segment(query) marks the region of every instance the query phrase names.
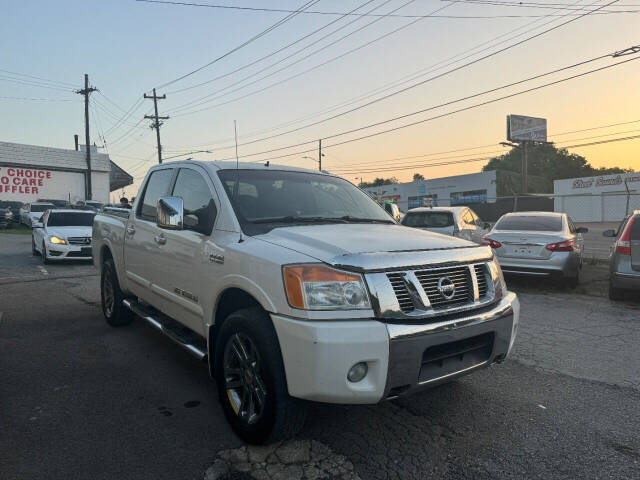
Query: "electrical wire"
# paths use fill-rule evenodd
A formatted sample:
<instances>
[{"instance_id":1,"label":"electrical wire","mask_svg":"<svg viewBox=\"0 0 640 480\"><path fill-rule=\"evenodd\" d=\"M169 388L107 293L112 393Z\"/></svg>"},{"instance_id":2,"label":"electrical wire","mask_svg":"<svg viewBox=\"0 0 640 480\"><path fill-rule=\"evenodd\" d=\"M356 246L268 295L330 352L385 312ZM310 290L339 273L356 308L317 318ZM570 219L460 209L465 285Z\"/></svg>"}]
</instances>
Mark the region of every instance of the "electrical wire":
<instances>
[{"instance_id":1,"label":"electrical wire","mask_svg":"<svg viewBox=\"0 0 640 480\"><path fill-rule=\"evenodd\" d=\"M317 3L320 0L313 0L307 2L300 7L295 13L291 13L261 32L255 35L241 44L235 47L200 67L197 68L170 81L164 83L156 87L158 89L166 87L192 75L208 67L234 53L267 34L293 18L299 14L301 10L303 10Z\"/></svg>"},{"instance_id":2,"label":"electrical wire","mask_svg":"<svg viewBox=\"0 0 640 480\"><path fill-rule=\"evenodd\" d=\"M68 99L64 99L42 98L20 97L8 96L0 96L0 99L13 100L36 101L60 102L71 102L76 101L78 100Z\"/></svg>"},{"instance_id":3,"label":"electrical wire","mask_svg":"<svg viewBox=\"0 0 640 480\"><path fill-rule=\"evenodd\" d=\"M76 84L46 78L7 70L0 69L0 72L17 76L29 78L35 80L37 80L54 85L55 84L69 88L78 88L80 87Z\"/></svg>"}]
</instances>

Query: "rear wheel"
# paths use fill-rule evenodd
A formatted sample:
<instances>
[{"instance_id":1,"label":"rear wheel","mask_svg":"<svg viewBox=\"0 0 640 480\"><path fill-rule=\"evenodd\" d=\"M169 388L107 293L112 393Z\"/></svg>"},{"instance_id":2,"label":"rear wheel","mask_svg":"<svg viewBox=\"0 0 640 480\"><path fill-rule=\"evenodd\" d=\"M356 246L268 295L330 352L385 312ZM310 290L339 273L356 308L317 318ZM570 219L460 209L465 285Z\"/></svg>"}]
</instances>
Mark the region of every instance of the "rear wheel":
<instances>
[{"instance_id":1,"label":"rear wheel","mask_svg":"<svg viewBox=\"0 0 640 480\"><path fill-rule=\"evenodd\" d=\"M220 401L227 419L238 436L246 442L253 444L269 443L292 437L303 427L306 416L306 404L289 396L287 389L283 362L278 340L272 322L266 313L257 307L234 312L227 318L217 335L215 351L215 374Z\"/></svg>"},{"instance_id":2,"label":"rear wheel","mask_svg":"<svg viewBox=\"0 0 640 480\"><path fill-rule=\"evenodd\" d=\"M121 326L130 324L133 319L133 312L123 305L124 295L119 285L113 260L109 259L103 263L101 278L101 300L103 313L108 324L112 326Z\"/></svg>"},{"instance_id":3,"label":"rear wheel","mask_svg":"<svg viewBox=\"0 0 640 480\"><path fill-rule=\"evenodd\" d=\"M611 281L609 283L609 299L614 301L621 300L624 298L624 291L621 289L614 287Z\"/></svg>"}]
</instances>

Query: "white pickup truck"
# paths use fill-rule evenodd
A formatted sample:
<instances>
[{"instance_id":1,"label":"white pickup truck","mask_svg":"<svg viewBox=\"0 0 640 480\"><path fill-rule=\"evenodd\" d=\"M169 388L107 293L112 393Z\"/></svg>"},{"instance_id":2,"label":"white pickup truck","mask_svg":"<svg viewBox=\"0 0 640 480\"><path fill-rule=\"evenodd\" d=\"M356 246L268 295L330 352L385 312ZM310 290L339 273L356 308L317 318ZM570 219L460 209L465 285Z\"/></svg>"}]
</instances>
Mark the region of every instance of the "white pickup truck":
<instances>
[{"instance_id":1,"label":"white pickup truck","mask_svg":"<svg viewBox=\"0 0 640 480\"><path fill-rule=\"evenodd\" d=\"M130 324L134 314L152 324L198 358L208 362L227 419L241 438L250 443L268 442L294 435L304 424L306 400L345 404L373 404L414 392L504 360L512 347L518 326L519 304L515 294L507 291L503 276L490 248L463 240L398 225L377 203L348 181L326 173L273 165L185 161L159 165L148 171L132 210L108 209L95 217L92 245L94 262L101 271L102 308L108 323L115 326Z\"/></svg>"}]
</instances>

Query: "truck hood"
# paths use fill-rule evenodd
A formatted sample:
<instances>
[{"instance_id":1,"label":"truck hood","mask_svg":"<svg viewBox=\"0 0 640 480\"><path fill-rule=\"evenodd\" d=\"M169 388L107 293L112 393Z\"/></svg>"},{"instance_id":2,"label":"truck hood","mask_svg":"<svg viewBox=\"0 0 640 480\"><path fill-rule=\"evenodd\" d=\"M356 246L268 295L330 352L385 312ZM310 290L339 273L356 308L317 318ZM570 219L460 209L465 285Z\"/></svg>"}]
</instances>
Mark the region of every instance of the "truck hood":
<instances>
[{"instance_id":1,"label":"truck hood","mask_svg":"<svg viewBox=\"0 0 640 480\"><path fill-rule=\"evenodd\" d=\"M419 264L419 253L452 249L472 250L482 256L491 256L490 249L468 241L427 231L398 225L382 224L331 224L275 228L266 234L255 237L255 238L299 252L326 263L334 265L351 266L357 269L382 268L399 266L398 262L409 265ZM443 261L447 261L446 255L441 255ZM478 252L479 247L483 252Z\"/></svg>"}]
</instances>

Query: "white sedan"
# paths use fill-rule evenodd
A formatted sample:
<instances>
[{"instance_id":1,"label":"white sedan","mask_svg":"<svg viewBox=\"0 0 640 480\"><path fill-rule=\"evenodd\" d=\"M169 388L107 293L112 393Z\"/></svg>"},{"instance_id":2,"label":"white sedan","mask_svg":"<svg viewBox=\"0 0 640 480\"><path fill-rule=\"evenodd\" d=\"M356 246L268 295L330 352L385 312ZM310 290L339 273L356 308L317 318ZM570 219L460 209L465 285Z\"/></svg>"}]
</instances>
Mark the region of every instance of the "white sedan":
<instances>
[{"instance_id":1,"label":"white sedan","mask_svg":"<svg viewBox=\"0 0 640 480\"><path fill-rule=\"evenodd\" d=\"M41 221L32 231L32 251L34 255L41 254L44 263L68 259L79 259L92 260L91 242L93 219L96 213L89 211L85 211L62 209L49 209L43 215Z\"/></svg>"},{"instance_id":2,"label":"white sedan","mask_svg":"<svg viewBox=\"0 0 640 480\"><path fill-rule=\"evenodd\" d=\"M486 222L482 221L473 210L465 206L454 206L450 207L421 207L412 209L407 212L401 222L405 226L412 227L461 238L472 241L476 243L482 243L484 236L490 231L490 225Z\"/></svg>"}]
</instances>

